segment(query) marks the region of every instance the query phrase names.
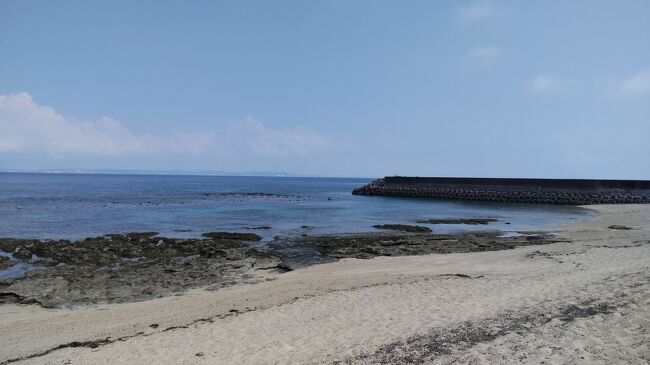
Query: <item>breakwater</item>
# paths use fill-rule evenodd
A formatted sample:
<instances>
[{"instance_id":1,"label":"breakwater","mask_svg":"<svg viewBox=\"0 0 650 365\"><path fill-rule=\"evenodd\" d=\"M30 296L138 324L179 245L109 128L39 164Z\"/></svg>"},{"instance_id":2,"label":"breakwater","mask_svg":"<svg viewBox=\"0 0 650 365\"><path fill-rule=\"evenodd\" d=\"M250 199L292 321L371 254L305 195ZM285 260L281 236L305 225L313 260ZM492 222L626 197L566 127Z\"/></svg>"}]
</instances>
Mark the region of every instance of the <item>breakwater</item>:
<instances>
[{"instance_id":1,"label":"breakwater","mask_svg":"<svg viewBox=\"0 0 650 365\"><path fill-rule=\"evenodd\" d=\"M545 204L581 205L596 204L615 204L650 203L650 180L602 180L580 179L530 179L508 178L464 178L442 177L413 177L392 176L376 180L352 192L356 195L364 195L414 197L453 200L464 200Z\"/></svg>"}]
</instances>

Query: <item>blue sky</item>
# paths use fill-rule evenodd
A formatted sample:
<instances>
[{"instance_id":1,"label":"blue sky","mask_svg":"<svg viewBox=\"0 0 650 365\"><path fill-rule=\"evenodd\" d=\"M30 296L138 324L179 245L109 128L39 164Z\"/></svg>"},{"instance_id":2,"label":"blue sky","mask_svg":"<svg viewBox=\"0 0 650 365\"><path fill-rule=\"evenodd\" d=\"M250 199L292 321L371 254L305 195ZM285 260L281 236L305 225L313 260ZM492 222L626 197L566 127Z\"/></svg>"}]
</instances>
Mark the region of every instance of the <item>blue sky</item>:
<instances>
[{"instance_id":1,"label":"blue sky","mask_svg":"<svg viewBox=\"0 0 650 365\"><path fill-rule=\"evenodd\" d=\"M650 178L650 1L118 1L0 1L0 169L84 168L279 171L307 175L356 176L410 175L579 178Z\"/></svg>"}]
</instances>

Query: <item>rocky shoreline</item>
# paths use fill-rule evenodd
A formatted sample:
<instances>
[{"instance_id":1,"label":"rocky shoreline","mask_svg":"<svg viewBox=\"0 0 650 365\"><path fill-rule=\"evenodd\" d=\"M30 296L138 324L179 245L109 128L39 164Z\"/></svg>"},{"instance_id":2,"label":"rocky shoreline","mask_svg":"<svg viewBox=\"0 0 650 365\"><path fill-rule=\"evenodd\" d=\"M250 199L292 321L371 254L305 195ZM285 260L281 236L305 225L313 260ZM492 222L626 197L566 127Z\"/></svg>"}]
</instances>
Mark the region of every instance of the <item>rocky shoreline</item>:
<instances>
[{"instance_id":1,"label":"rocky shoreline","mask_svg":"<svg viewBox=\"0 0 650 365\"><path fill-rule=\"evenodd\" d=\"M0 251L12 254L14 260L20 263L34 265L40 269L24 273L24 277L0 281L0 302L34 303L46 307L55 307L70 304L79 304L141 300L179 293L190 288L206 286L213 289L258 280L253 273L259 270L282 270L282 261L279 257L249 248L243 240L251 240L253 236L230 234L229 238L177 239L156 236L156 231L123 235L119 234L88 238L78 242L64 240L46 241L15 239L0 239ZM214 237L222 237L217 232Z\"/></svg>"},{"instance_id":2,"label":"rocky shoreline","mask_svg":"<svg viewBox=\"0 0 650 365\"><path fill-rule=\"evenodd\" d=\"M377 259L344 259L289 272L256 276L258 280L275 279L252 285L235 285L215 291L198 288L185 293L147 301L124 298L118 300L135 302L68 307L73 301L59 305L60 309L46 309L33 305L0 305L1 340L0 363L51 364L184 363L368 363L379 362L506 363L514 359L534 363L566 361L597 363L636 363L648 360L648 289L650 206L642 205L593 206L599 217L588 221L574 222L537 232L505 233L477 232L446 235L377 231L371 234L354 234L313 237L279 237L269 242L239 242L243 247L266 248L265 254L280 257L285 265L290 252L331 259L353 257ZM16 248L15 239L10 247L3 246L0 256L16 260L5 248ZM425 251L443 254L406 256ZM17 293L3 285L0 292ZM287 348L299 338L299 346ZM262 272L282 271L275 269L257 271ZM140 237L130 243L139 245ZM84 245L83 240L70 245ZM198 242L202 246L216 243Z\"/></svg>"},{"instance_id":3,"label":"rocky shoreline","mask_svg":"<svg viewBox=\"0 0 650 365\"><path fill-rule=\"evenodd\" d=\"M384 225L384 229L396 229L397 233L377 233L286 238L273 240L264 251L251 248L251 244L262 237L249 233L212 232L204 234L205 239L186 239L159 237L156 232L139 232L92 237L76 242L65 240L46 241L4 238L0 240L1 260L3 271L16 264L31 265L32 270L19 277L0 280L0 303L37 304L44 307L50 307L145 300L181 293L188 289L202 287L211 290L229 286L270 280L269 273L280 273L311 264L346 258L366 259L378 256L398 256L436 253L477 252L509 249L519 246L554 243L562 240L547 234L535 234L505 238L498 232L480 232L449 234L435 234L407 225Z\"/></svg>"}]
</instances>

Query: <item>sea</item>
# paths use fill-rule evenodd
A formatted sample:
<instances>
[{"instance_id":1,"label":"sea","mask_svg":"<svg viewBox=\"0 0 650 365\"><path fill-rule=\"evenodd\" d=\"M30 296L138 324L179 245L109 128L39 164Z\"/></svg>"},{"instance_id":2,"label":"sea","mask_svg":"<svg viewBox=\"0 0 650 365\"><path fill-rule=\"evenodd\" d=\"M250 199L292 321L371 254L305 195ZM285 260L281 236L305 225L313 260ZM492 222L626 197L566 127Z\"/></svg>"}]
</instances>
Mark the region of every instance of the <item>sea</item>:
<instances>
[{"instance_id":1,"label":"sea","mask_svg":"<svg viewBox=\"0 0 650 365\"><path fill-rule=\"evenodd\" d=\"M499 230L513 233L519 230L531 230L587 220L593 217L593 213L578 207L455 201L351 195L352 190L372 181L366 178L223 176L49 173L0 173L0 237L77 240L92 236L139 231L154 231L166 237L199 237L204 232L225 231L258 233L267 242L277 237L330 234L376 232L375 224L413 224L417 220L432 218L495 218L499 221L488 225L428 225L436 234L473 230Z\"/></svg>"}]
</instances>

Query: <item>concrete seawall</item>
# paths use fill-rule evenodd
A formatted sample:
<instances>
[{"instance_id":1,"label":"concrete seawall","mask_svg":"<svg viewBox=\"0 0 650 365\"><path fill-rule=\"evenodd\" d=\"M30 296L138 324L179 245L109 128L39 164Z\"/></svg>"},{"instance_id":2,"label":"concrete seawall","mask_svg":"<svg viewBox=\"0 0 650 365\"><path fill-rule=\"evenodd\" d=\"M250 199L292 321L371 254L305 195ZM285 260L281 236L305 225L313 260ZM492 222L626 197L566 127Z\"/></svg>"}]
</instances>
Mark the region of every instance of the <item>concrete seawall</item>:
<instances>
[{"instance_id":1,"label":"concrete seawall","mask_svg":"<svg viewBox=\"0 0 650 365\"><path fill-rule=\"evenodd\" d=\"M452 178L430 177L408 177L392 176L377 180L352 192L356 195L368 195L427 198L451 200L464 200L548 204L580 205L597 204L613 204L650 203L650 180L599 180L577 179L521 179L499 178Z\"/></svg>"}]
</instances>

